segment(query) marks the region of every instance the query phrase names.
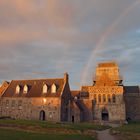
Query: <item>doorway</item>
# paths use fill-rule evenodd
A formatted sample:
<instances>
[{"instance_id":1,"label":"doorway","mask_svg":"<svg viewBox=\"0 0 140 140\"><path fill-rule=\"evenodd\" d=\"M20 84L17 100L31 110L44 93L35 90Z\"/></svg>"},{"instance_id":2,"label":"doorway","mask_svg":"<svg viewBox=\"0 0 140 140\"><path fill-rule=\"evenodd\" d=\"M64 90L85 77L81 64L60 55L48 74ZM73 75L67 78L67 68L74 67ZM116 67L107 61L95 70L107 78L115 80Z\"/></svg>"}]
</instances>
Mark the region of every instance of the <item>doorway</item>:
<instances>
[{"instance_id":1,"label":"doorway","mask_svg":"<svg viewBox=\"0 0 140 140\"><path fill-rule=\"evenodd\" d=\"M109 116L108 111L105 107L102 111L102 120L104 121L108 121L109 120Z\"/></svg>"},{"instance_id":2,"label":"doorway","mask_svg":"<svg viewBox=\"0 0 140 140\"><path fill-rule=\"evenodd\" d=\"M45 111L43 110L41 110L39 116L39 120L44 121L45 119Z\"/></svg>"},{"instance_id":3,"label":"doorway","mask_svg":"<svg viewBox=\"0 0 140 140\"><path fill-rule=\"evenodd\" d=\"M72 123L74 123L74 116L72 116Z\"/></svg>"}]
</instances>

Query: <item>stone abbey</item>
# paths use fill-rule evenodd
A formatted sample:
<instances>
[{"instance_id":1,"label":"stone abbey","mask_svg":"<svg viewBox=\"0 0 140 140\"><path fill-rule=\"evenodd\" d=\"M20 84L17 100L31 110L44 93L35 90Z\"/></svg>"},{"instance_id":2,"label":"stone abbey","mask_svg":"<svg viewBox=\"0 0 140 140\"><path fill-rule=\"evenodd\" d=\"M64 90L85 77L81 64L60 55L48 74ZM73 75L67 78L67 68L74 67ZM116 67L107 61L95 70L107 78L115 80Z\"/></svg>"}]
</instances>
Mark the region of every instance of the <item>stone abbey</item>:
<instances>
[{"instance_id":1,"label":"stone abbey","mask_svg":"<svg viewBox=\"0 0 140 140\"><path fill-rule=\"evenodd\" d=\"M95 76L93 80L93 84L89 86L81 86L80 90L74 91L70 90L69 81L69 77L67 73L65 73L63 78L45 79L23 80L13 80L10 82L4 82L0 88L0 117L9 117L15 119L41 120L57 122L77 122L90 121L88 122L98 121L122 122L126 120L140 120L140 93L139 86L127 86L123 85L123 81L120 75L118 65L114 62L106 62L104 63L99 63L96 69Z\"/></svg>"}]
</instances>

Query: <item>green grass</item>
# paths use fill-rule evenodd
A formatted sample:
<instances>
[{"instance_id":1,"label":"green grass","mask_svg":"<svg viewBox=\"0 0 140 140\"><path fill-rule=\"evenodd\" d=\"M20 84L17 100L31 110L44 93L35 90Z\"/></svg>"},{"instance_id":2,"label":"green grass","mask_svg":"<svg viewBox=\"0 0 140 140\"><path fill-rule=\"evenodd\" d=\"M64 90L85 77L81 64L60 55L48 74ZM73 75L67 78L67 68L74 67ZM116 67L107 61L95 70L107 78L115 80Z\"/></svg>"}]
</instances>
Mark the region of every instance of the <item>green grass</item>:
<instances>
[{"instance_id":1,"label":"green grass","mask_svg":"<svg viewBox=\"0 0 140 140\"><path fill-rule=\"evenodd\" d=\"M69 128L83 131L88 129L91 130L98 130L99 131L104 130L110 128L109 126L99 125L91 123L81 123L77 124L72 124L74 125L70 124L69 127Z\"/></svg>"},{"instance_id":2,"label":"green grass","mask_svg":"<svg viewBox=\"0 0 140 140\"><path fill-rule=\"evenodd\" d=\"M6 129L0 129L0 139L3 140L10 140L8 139L13 140L46 140L44 139L51 140L95 140L95 139L89 136L82 135L78 134L66 134L68 135L62 134L50 134L44 133L46 134L37 133L27 132L14 130Z\"/></svg>"},{"instance_id":3,"label":"green grass","mask_svg":"<svg viewBox=\"0 0 140 140\"><path fill-rule=\"evenodd\" d=\"M95 140L96 135L95 131L91 131L94 130L102 130L110 128L109 126L98 125L93 123L74 123L76 124L68 123L54 123L43 121L24 120L16 120L4 119L0 119L0 139L3 140L25 140L23 139L29 140L33 140L31 139L37 140L41 140L45 139L49 140L67 140Z\"/></svg>"},{"instance_id":4,"label":"green grass","mask_svg":"<svg viewBox=\"0 0 140 140\"><path fill-rule=\"evenodd\" d=\"M136 133L140 133L140 122L130 122L126 125L125 125L115 128L112 129L115 130L122 132L129 132Z\"/></svg>"},{"instance_id":5,"label":"green grass","mask_svg":"<svg viewBox=\"0 0 140 140\"><path fill-rule=\"evenodd\" d=\"M0 120L0 125L3 124L11 125L15 125L16 127L16 125L20 126L18 125L23 126L35 126L43 128L60 128L67 129L78 130L83 131L88 129L93 130L103 130L109 128L109 126L97 125L98 124L88 123L77 123L73 124L69 123L54 123L43 121L39 121L23 120Z\"/></svg>"},{"instance_id":6,"label":"green grass","mask_svg":"<svg viewBox=\"0 0 140 140\"><path fill-rule=\"evenodd\" d=\"M140 122L130 122L126 125L124 125L116 128L112 128L111 132L113 132L115 130L117 133L118 138L119 136L119 140L140 140Z\"/></svg>"}]
</instances>

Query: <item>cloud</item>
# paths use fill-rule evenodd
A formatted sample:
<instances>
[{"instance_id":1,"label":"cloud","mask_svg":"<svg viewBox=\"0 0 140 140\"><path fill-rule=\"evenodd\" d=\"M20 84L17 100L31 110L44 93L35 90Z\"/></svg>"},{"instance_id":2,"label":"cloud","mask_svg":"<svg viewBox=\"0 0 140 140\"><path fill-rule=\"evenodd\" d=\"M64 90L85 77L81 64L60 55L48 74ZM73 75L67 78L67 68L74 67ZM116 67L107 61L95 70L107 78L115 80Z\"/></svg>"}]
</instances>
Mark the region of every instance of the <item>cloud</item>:
<instances>
[{"instance_id":1,"label":"cloud","mask_svg":"<svg viewBox=\"0 0 140 140\"><path fill-rule=\"evenodd\" d=\"M136 1L129 0L86 0L88 1L82 0L35 0L2 0L0 3L0 69L1 80L12 79L51 77L61 77L66 70L70 73L70 81L73 88L78 87L73 83L80 83L83 71L88 61L92 51L108 27L110 27L115 20L128 8ZM134 79L130 76L132 72L137 74L140 66L138 61L134 61L139 58L139 51L138 46L140 45L138 32L140 23L139 14L139 2L134 9L119 22L108 37L99 51L97 51L90 65L90 69L87 74L86 84L91 84L92 82L93 71L96 65L99 61L116 60L120 65L124 75L131 77L132 83L140 82L136 77ZM128 77L126 81L130 81Z\"/></svg>"}]
</instances>

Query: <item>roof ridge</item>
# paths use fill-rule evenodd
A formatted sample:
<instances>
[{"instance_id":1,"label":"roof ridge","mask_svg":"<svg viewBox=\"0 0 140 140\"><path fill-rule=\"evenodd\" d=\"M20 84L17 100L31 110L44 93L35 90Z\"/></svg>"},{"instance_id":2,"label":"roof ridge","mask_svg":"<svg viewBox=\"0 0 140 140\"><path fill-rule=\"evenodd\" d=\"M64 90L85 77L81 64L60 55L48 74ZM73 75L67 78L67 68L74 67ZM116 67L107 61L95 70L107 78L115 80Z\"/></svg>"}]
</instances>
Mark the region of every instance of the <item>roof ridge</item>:
<instances>
[{"instance_id":1,"label":"roof ridge","mask_svg":"<svg viewBox=\"0 0 140 140\"><path fill-rule=\"evenodd\" d=\"M46 80L63 80L65 78L47 78L49 79L45 78L41 78L43 79L24 79L16 80L12 80L13 82L18 81L33 81Z\"/></svg>"}]
</instances>

